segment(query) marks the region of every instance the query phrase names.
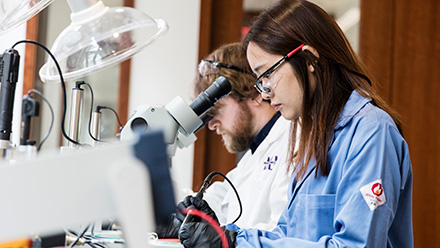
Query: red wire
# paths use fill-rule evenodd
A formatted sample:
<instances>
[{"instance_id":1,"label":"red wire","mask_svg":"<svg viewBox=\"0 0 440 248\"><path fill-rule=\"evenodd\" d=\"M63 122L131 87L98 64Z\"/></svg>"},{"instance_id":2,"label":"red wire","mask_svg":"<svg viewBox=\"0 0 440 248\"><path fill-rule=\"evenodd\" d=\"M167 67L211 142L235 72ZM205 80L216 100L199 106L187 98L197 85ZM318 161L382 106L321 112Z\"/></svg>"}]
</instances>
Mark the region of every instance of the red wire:
<instances>
[{"instance_id":1,"label":"red wire","mask_svg":"<svg viewBox=\"0 0 440 248\"><path fill-rule=\"evenodd\" d=\"M201 218L208 222L217 232L219 235L221 239L223 248L229 248L227 239L225 234L218 223L209 215L205 213L202 211L195 209L185 209L184 208L183 213L196 216Z\"/></svg>"}]
</instances>

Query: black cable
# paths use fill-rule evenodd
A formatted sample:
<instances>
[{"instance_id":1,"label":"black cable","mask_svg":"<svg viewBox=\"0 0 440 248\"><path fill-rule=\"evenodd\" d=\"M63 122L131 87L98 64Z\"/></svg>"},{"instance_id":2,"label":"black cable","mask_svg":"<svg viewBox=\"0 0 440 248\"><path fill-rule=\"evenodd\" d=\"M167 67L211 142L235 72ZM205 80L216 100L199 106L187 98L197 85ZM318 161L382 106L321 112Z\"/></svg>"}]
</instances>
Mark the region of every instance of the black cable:
<instances>
[{"instance_id":1,"label":"black cable","mask_svg":"<svg viewBox=\"0 0 440 248\"><path fill-rule=\"evenodd\" d=\"M125 241L123 240L112 240L110 241L101 239L98 237L94 235L94 224L92 224L86 229L86 231L89 227L91 231L91 235L79 235L78 233L71 229L65 229L65 231L77 237L83 238L84 240L84 244L86 244L93 248L97 248L97 246L101 247L102 248L106 248L108 247L102 243L104 243L121 244L125 244Z\"/></svg>"},{"instance_id":2,"label":"black cable","mask_svg":"<svg viewBox=\"0 0 440 248\"><path fill-rule=\"evenodd\" d=\"M23 43L28 43L33 44L38 46L47 52L54 62L57 68L60 78L62 88L63 98L63 111L61 123L61 128L62 134L68 141L77 145L83 145L78 142L72 139L66 134L64 126L66 113L66 104L67 106L66 100L67 96L66 95L66 88L63 76L62 77L62 72L59 64L55 57L48 48L41 44L35 41L29 40L22 40L17 42L11 47L13 48L17 45Z\"/></svg>"},{"instance_id":3,"label":"black cable","mask_svg":"<svg viewBox=\"0 0 440 248\"><path fill-rule=\"evenodd\" d=\"M93 248L98 248L95 246L98 246L102 248L106 248L108 247L99 243L94 243L94 244L90 242L92 241L88 241L85 243Z\"/></svg>"},{"instance_id":4,"label":"black cable","mask_svg":"<svg viewBox=\"0 0 440 248\"><path fill-rule=\"evenodd\" d=\"M214 176L219 175L223 177L230 185L236 194L240 209L239 215L237 217L232 223L234 223L241 217L242 213L242 205L238 192L233 184L226 176L219 172L213 171L215 172L212 172L206 176L202 186L200 190L196 195L195 197L202 198L204 193L206 189L209 185Z\"/></svg>"},{"instance_id":5,"label":"black cable","mask_svg":"<svg viewBox=\"0 0 440 248\"><path fill-rule=\"evenodd\" d=\"M95 227L95 223L92 223L91 228L90 226L91 232L91 237L94 237L95 236L94 231Z\"/></svg>"},{"instance_id":6,"label":"black cable","mask_svg":"<svg viewBox=\"0 0 440 248\"><path fill-rule=\"evenodd\" d=\"M78 236L78 233L71 229L65 229L65 231L75 236Z\"/></svg>"},{"instance_id":7,"label":"black cable","mask_svg":"<svg viewBox=\"0 0 440 248\"><path fill-rule=\"evenodd\" d=\"M54 121L54 114L53 109L50 103L44 95L39 91L35 89L32 89L27 92L27 95L29 95L32 93L34 93L38 95L42 98L44 102L46 102L50 110L51 116L51 120L49 129L44 137L40 143L37 149L38 152L45 141L46 141L50 134L53 127Z\"/></svg>"},{"instance_id":8,"label":"black cable","mask_svg":"<svg viewBox=\"0 0 440 248\"><path fill-rule=\"evenodd\" d=\"M108 227L107 226L107 230L113 230L113 224L114 224L116 220L114 219L112 220L111 221Z\"/></svg>"},{"instance_id":9,"label":"black cable","mask_svg":"<svg viewBox=\"0 0 440 248\"><path fill-rule=\"evenodd\" d=\"M113 108L105 106L97 106L97 110L99 111L101 109L107 109L112 111L115 115L119 125L120 126L119 129L122 130L123 126L121 123L117 113Z\"/></svg>"},{"instance_id":10,"label":"black cable","mask_svg":"<svg viewBox=\"0 0 440 248\"><path fill-rule=\"evenodd\" d=\"M93 90L90 84L86 82L82 81L81 80L81 84L85 84L90 89L91 97L90 112L88 124L88 132L90 137L94 140L98 142L103 142L92 135L91 130L91 122L93 111L94 99L94 95Z\"/></svg>"},{"instance_id":11,"label":"black cable","mask_svg":"<svg viewBox=\"0 0 440 248\"><path fill-rule=\"evenodd\" d=\"M93 244L91 240L93 239L94 233L93 235L94 229L94 223L91 227L92 236L88 235L83 235L82 239L83 238L85 239L84 243L92 247L93 248L98 248L95 246L98 246L102 248L107 248L107 247L101 244L97 243ZM79 236L78 233L70 229L68 229L65 231L77 237Z\"/></svg>"},{"instance_id":12,"label":"black cable","mask_svg":"<svg viewBox=\"0 0 440 248\"><path fill-rule=\"evenodd\" d=\"M79 240L80 239L84 236L85 233L88 229L90 225L91 224L87 225L83 231L82 231L80 235L77 235L77 236L76 240L69 245L69 248L71 248L76 245L76 244Z\"/></svg>"}]
</instances>

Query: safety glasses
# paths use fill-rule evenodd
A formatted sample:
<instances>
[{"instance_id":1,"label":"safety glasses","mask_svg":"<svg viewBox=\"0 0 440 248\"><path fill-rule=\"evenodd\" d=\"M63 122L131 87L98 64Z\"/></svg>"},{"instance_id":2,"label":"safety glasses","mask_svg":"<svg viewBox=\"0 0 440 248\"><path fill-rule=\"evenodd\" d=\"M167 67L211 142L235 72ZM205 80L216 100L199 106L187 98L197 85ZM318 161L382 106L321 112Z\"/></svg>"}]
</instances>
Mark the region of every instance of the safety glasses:
<instances>
[{"instance_id":1,"label":"safety glasses","mask_svg":"<svg viewBox=\"0 0 440 248\"><path fill-rule=\"evenodd\" d=\"M232 65L230 65L216 61L210 60L203 60L199 63L198 68L198 70L201 76L205 77L206 76L219 73L219 69L220 67L234 70L242 73L246 73L248 74L250 73L236 66Z\"/></svg>"},{"instance_id":2,"label":"safety glasses","mask_svg":"<svg viewBox=\"0 0 440 248\"><path fill-rule=\"evenodd\" d=\"M270 78L271 74L277 69L286 61L290 59L293 55L294 54L301 50L301 48L305 45L303 44L302 44L296 48L283 57L272 66L264 72L258 77L254 86L259 92L259 93L272 94L279 81L275 79L279 79L279 77L271 79Z\"/></svg>"}]
</instances>

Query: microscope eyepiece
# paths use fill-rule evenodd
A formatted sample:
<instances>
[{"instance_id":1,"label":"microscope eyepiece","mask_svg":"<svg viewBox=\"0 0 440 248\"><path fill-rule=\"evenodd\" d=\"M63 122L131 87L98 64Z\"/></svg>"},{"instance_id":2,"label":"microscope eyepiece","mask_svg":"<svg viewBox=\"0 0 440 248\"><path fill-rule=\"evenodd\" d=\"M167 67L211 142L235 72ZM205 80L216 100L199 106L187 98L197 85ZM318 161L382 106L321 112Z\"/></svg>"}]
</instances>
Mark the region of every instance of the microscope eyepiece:
<instances>
[{"instance_id":1,"label":"microscope eyepiece","mask_svg":"<svg viewBox=\"0 0 440 248\"><path fill-rule=\"evenodd\" d=\"M204 91L200 93L196 99L190 104L191 109L199 116L209 110L214 106L217 101L227 96L231 91L231 85L225 77L221 76L215 80L213 84Z\"/></svg>"}]
</instances>

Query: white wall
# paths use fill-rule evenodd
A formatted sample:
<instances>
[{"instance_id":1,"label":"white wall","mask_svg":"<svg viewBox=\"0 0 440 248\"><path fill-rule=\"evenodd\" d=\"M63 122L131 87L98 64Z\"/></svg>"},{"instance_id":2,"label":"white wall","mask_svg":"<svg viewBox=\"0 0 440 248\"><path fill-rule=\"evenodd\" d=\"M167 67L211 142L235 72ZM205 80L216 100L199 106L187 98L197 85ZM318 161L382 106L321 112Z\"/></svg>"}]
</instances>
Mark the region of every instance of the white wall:
<instances>
[{"instance_id":1,"label":"white wall","mask_svg":"<svg viewBox=\"0 0 440 248\"><path fill-rule=\"evenodd\" d=\"M165 35L137 54L132 59L129 111L131 113L138 105L155 104L165 105L177 96L181 96L189 105L191 87L195 74L198 61L198 48L199 34L200 0L138 0L135 7L155 19L163 19L168 23L169 29ZM172 172L174 179L183 187L192 188L193 158L193 146L186 148L177 150L172 162L173 167Z\"/></svg>"}]
</instances>

